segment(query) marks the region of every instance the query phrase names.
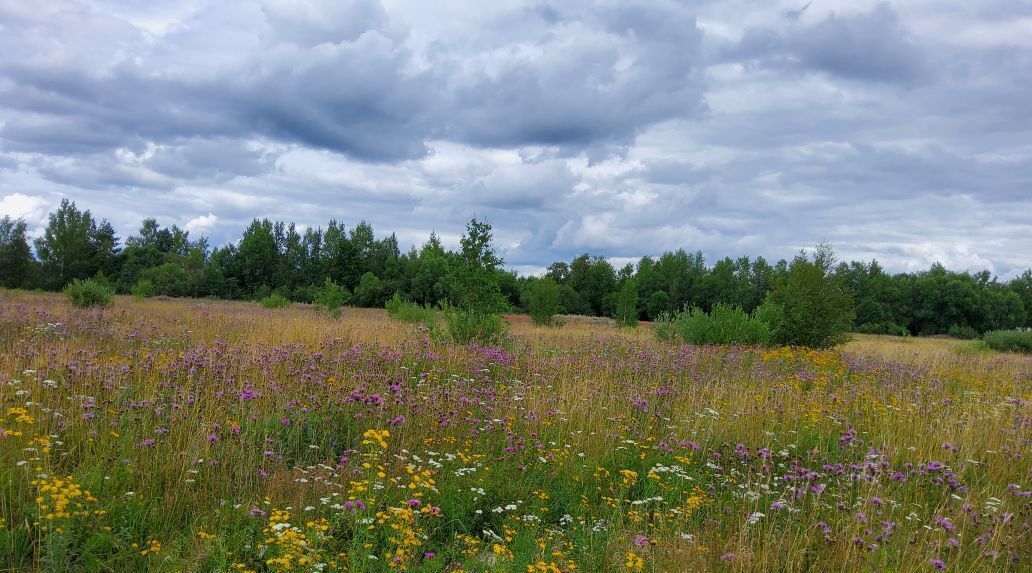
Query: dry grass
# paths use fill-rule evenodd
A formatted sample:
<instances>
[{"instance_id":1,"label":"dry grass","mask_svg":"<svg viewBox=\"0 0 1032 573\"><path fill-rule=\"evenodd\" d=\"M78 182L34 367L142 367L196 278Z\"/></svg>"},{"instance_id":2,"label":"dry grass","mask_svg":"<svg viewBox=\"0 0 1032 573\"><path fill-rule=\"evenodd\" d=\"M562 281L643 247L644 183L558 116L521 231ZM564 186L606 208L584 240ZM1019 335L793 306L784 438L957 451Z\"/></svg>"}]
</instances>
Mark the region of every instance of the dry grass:
<instances>
[{"instance_id":1,"label":"dry grass","mask_svg":"<svg viewBox=\"0 0 1032 573\"><path fill-rule=\"evenodd\" d=\"M389 321L384 311L346 308L339 319L304 305L265 310L255 303L118 298L113 309L76 311L56 295L0 291L0 399L3 409L0 461L0 562L10 570L185 571L436 570L527 571L929 571L941 562L952 570L1018 571L1028 568L1032 362L1027 356L972 351L961 341L860 336L838 351L676 347L657 342L646 328L622 331L603 321L571 319L561 328L539 327L509 316L511 343L505 348L455 347L429 339L417 327ZM93 498L60 489L72 514L56 516L48 488L54 476L69 477ZM371 430L389 432L382 448Z\"/></svg>"}]
</instances>

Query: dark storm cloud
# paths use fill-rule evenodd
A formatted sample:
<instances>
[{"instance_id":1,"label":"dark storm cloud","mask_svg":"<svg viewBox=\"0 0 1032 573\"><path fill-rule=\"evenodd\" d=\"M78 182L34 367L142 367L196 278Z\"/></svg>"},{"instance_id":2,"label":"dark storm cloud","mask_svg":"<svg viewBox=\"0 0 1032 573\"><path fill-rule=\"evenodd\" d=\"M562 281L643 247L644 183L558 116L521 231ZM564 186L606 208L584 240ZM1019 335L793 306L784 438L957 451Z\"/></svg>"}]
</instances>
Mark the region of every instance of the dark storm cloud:
<instances>
[{"instance_id":1,"label":"dark storm cloud","mask_svg":"<svg viewBox=\"0 0 1032 573\"><path fill-rule=\"evenodd\" d=\"M170 2L56 0L33 4L0 1L0 213L24 214L36 222L65 196L112 220L123 234L134 231L144 215L210 235L216 244L236 239L251 217L269 217L317 227L333 216L349 225L368 218L379 233L397 231L402 241L421 243L433 229L453 244L473 211L493 222L499 250L510 264L526 271L586 252L629 258L682 247L703 250L709 259L748 254L778 259L824 239L835 243L842 256L877 257L893 269L914 270L937 260L963 269L988 267L1005 276L1030 265L1032 167L1032 33L1032 9L1012 2L725 1L701 2L598 0L469 2L404 0L241 0Z\"/></svg>"}]
</instances>

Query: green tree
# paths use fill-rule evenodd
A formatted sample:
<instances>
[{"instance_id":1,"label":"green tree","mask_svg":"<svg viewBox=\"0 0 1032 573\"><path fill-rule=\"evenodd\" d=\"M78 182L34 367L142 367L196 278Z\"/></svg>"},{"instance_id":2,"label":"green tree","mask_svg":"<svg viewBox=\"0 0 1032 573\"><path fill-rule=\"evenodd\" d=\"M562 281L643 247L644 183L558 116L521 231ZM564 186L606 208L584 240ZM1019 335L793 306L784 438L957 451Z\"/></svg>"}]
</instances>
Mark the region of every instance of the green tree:
<instances>
[{"instance_id":1,"label":"green tree","mask_svg":"<svg viewBox=\"0 0 1032 573\"><path fill-rule=\"evenodd\" d=\"M500 291L497 270L503 262L496 254L492 245L492 229L490 224L473 217L467 225L467 229L460 242L460 258L457 273L457 281L460 292L460 304L463 309L476 314L489 314L496 313L505 308L504 298Z\"/></svg>"},{"instance_id":2,"label":"green tree","mask_svg":"<svg viewBox=\"0 0 1032 573\"><path fill-rule=\"evenodd\" d=\"M368 307L382 307L384 302L382 281L375 275L370 272L366 272L361 277L359 283L354 292L352 299L357 306Z\"/></svg>"},{"instance_id":3,"label":"green tree","mask_svg":"<svg viewBox=\"0 0 1032 573\"><path fill-rule=\"evenodd\" d=\"M232 266L231 276L236 279L246 295L260 298L259 293L269 294L275 285L276 272L279 265L280 254L272 222L267 219L255 219L245 231L237 249Z\"/></svg>"},{"instance_id":4,"label":"green tree","mask_svg":"<svg viewBox=\"0 0 1032 573\"><path fill-rule=\"evenodd\" d=\"M44 280L44 286L56 290L75 279L83 279L91 277L104 270L111 257L115 256L117 241L111 227L106 221L102 221L100 228L88 210L80 211L73 202L64 199L56 212L50 214L48 223L43 236L34 241Z\"/></svg>"},{"instance_id":5,"label":"green tree","mask_svg":"<svg viewBox=\"0 0 1032 573\"><path fill-rule=\"evenodd\" d=\"M800 253L787 269L787 275L766 298L769 303L776 306L776 311L781 317L781 324L775 333L775 340L781 344L823 348L831 347L847 340L847 334L853 322L854 312L851 297L831 273L834 257L831 247L825 244L820 244L812 257Z\"/></svg>"},{"instance_id":6,"label":"green tree","mask_svg":"<svg viewBox=\"0 0 1032 573\"><path fill-rule=\"evenodd\" d=\"M155 267L149 268L140 273L140 281L146 281L151 284L153 294L157 294L177 297L188 295L189 280L185 269L179 264L172 262L167 262Z\"/></svg>"},{"instance_id":7,"label":"green tree","mask_svg":"<svg viewBox=\"0 0 1032 573\"><path fill-rule=\"evenodd\" d=\"M507 327L498 313L507 305L500 291L497 272L503 261L493 251L491 225L473 216L460 242L460 253L452 266L460 307L444 313L448 333L453 341L461 343L477 342L483 344L499 344L502 340Z\"/></svg>"},{"instance_id":8,"label":"green tree","mask_svg":"<svg viewBox=\"0 0 1032 573\"><path fill-rule=\"evenodd\" d=\"M654 320L660 316L671 311L670 304L670 297L666 291L660 290L652 293L646 304L646 315L650 320Z\"/></svg>"},{"instance_id":9,"label":"green tree","mask_svg":"<svg viewBox=\"0 0 1032 573\"><path fill-rule=\"evenodd\" d=\"M22 219L15 220L8 216L4 216L0 221L0 285L9 288L24 288L30 286L33 279L34 261L28 241L26 224Z\"/></svg>"},{"instance_id":10,"label":"green tree","mask_svg":"<svg viewBox=\"0 0 1032 573\"><path fill-rule=\"evenodd\" d=\"M1032 269L1024 271L1021 275L1010 281L1007 286L1013 292L1021 299L1024 310L1024 315L1021 325L1025 327L1032 327Z\"/></svg>"},{"instance_id":11,"label":"green tree","mask_svg":"<svg viewBox=\"0 0 1032 573\"><path fill-rule=\"evenodd\" d=\"M614 317L619 325L623 327L634 327L638 325L638 301L639 297L635 281L632 279L627 279L624 283L617 295L615 312Z\"/></svg>"},{"instance_id":12,"label":"green tree","mask_svg":"<svg viewBox=\"0 0 1032 573\"><path fill-rule=\"evenodd\" d=\"M559 311L560 303L560 286L548 276L534 280L530 287L530 294L528 298L528 310L533 322L539 325L551 325Z\"/></svg>"}]
</instances>

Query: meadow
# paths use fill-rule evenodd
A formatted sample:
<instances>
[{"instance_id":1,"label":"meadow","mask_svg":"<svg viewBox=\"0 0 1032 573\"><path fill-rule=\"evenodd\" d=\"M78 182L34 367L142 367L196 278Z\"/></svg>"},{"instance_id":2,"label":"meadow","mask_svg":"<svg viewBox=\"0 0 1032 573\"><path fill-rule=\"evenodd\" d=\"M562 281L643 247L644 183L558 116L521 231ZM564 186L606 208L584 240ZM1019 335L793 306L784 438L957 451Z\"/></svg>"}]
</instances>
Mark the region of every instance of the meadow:
<instances>
[{"instance_id":1,"label":"meadow","mask_svg":"<svg viewBox=\"0 0 1032 573\"><path fill-rule=\"evenodd\" d=\"M580 571L1028 571L1032 566L1032 356L994 352L956 340L862 336L832 350L675 345L657 340L646 327L622 331L603 321L569 320L559 329L514 319L506 346L461 346L434 340L422 326L390 321L384 310L344 308L339 318L302 304L268 310L256 303L118 298L111 309L73 309L60 294L0 291L0 571L159 571L163 572L462 571L557 572Z\"/></svg>"}]
</instances>

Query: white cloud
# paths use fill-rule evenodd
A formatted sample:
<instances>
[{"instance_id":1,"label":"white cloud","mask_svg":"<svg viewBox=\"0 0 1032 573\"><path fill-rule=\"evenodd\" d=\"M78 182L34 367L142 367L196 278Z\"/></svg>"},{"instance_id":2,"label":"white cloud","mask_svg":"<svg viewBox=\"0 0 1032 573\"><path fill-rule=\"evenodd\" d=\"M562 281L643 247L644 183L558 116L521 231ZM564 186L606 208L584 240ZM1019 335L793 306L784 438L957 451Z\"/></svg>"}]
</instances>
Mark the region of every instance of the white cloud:
<instances>
[{"instance_id":1,"label":"white cloud","mask_svg":"<svg viewBox=\"0 0 1032 573\"><path fill-rule=\"evenodd\" d=\"M13 193L3 197L0 201L0 216L9 216L15 219L22 219L31 224L42 224L46 222L47 218L47 212L51 207L48 201L41 197L22 194L23 193Z\"/></svg>"},{"instance_id":2,"label":"white cloud","mask_svg":"<svg viewBox=\"0 0 1032 573\"><path fill-rule=\"evenodd\" d=\"M189 220L184 226L184 229L195 236L202 235L207 235L214 229L218 222L219 218L210 211L207 215L199 216Z\"/></svg>"}]
</instances>

